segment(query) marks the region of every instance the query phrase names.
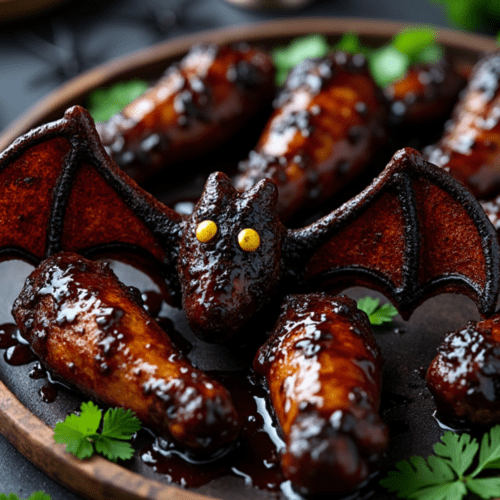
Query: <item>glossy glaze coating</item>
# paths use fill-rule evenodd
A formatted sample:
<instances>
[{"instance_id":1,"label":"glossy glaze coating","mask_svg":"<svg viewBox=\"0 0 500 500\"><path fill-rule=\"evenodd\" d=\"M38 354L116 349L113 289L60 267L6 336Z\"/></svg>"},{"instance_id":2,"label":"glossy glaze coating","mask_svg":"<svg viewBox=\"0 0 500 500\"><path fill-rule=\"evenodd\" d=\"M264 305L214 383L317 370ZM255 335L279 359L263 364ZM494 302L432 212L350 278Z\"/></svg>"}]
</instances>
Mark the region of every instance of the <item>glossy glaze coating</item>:
<instances>
[{"instance_id":1,"label":"glossy glaze coating","mask_svg":"<svg viewBox=\"0 0 500 500\"><path fill-rule=\"evenodd\" d=\"M393 123L412 124L427 122L442 118L448 115L458 98L459 92L465 86L466 80L454 70L447 58L441 58L438 62L430 64L416 64L411 66L404 77L384 89L384 93L390 104L390 118Z\"/></svg>"},{"instance_id":2,"label":"glossy glaze coating","mask_svg":"<svg viewBox=\"0 0 500 500\"><path fill-rule=\"evenodd\" d=\"M465 328L447 335L444 341L439 348L438 353L428 369L426 378L427 384L434 397L439 411L446 417L464 420L478 424L489 425L500 422L500 314L496 314L487 320L479 322L470 322Z\"/></svg>"},{"instance_id":3,"label":"glossy glaze coating","mask_svg":"<svg viewBox=\"0 0 500 500\"><path fill-rule=\"evenodd\" d=\"M426 162L418 152L409 148L397 152L382 174L358 196L311 225L301 229L287 230L279 221L277 185L271 180L264 179L247 192L238 193L223 173L212 174L192 215L186 218L164 205L143 190L113 163L100 143L89 113L77 106L67 111L63 119L36 129L20 139L0 155L0 260L16 257L35 263L60 251L76 252L92 257L104 255L138 265L151 275L171 298L182 298L188 321L197 335L207 341L221 342L235 335L257 311L270 302L278 286L307 286L309 291L339 290L357 284L381 289L407 318L424 299L443 291L463 293L474 300L482 314L493 314L499 289L499 243L495 232L477 201L470 192L443 170ZM242 229L254 229L259 235L259 246L253 251L244 250L237 241ZM212 219L218 229L214 237L202 243L196 235L200 223Z\"/></svg>"},{"instance_id":4,"label":"glossy glaze coating","mask_svg":"<svg viewBox=\"0 0 500 500\"><path fill-rule=\"evenodd\" d=\"M497 194L500 186L500 52L486 56L476 64L468 84L460 100L454 110L451 120L447 125L444 133L439 142L424 151L426 158L433 163L447 170L456 178L465 183L477 198L487 198Z\"/></svg>"},{"instance_id":5,"label":"glossy glaze coating","mask_svg":"<svg viewBox=\"0 0 500 500\"><path fill-rule=\"evenodd\" d=\"M97 128L106 149L115 162L136 180L143 180L161 169L178 161L201 156L226 141L251 117L271 101L274 90L274 67L268 53L244 44L233 46L204 45L195 47L178 63L169 68L159 82L105 123L98 124Z\"/></svg>"},{"instance_id":6,"label":"glossy glaze coating","mask_svg":"<svg viewBox=\"0 0 500 500\"><path fill-rule=\"evenodd\" d=\"M178 265L179 278L182 288L183 306L192 329L200 337L209 342L220 342L226 340L243 327L249 319L269 301L282 274L282 260L281 249L286 230L279 220L276 210L277 190L275 184L266 179L244 193L237 192L225 174L215 173L210 176L200 199L186 224L182 239ZM239 234L244 229L252 229L258 233L260 239L258 248L253 251L245 251L239 244ZM206 220L213 221L217 227L217 234L207 242L200 242L196 235L196 230L200 223Z\"/></svg>"},{"instance_id":7,"label":"glossy glaze coating","mask_svg":"<svg viewBox=\"0 0 500 500\"><path fill-rule=\"evenodd\" d=\"M367 68L365 59L361 54L351 55L340 52L319 60L307 60L293 69L274 104L275 110L264 130L255 149L251 152L248 159L239 165L240 174L235 178L235 187L241 191L248 189L261 179L266 178L272 179L279 187L278 211L284 220L302 206L323 200L339 191L368 165L384 133L385 112L379 96L379 91Z\"/></svg>"},{"instance_id":8,"label":"glossy glaze coating","mask_svg":"<svg viewBox=\"0 0 500 500\"><path fill-rule=\"evenodd\" d=\"M366 314L358 310L355 301L344 296L334 297L321 294L289 296L283 305L281 314L269 340L259 351L254 361L254 369L266 379L273 408L282 430L286 445L281 461L283 472L303 494L331 494L349 492L368 478L372 465L386 448L388 441L388 429L377 414L380 400L382 359Z\"/></svg>"},{"instance_id":9,"label":"glossy glaze coating","mask_svg":"<svg viewBox=\"0 0 500 500\"><path fill-rule=\"evenodd\" d=\"M238 418L229 394L223 386L192 366L175 348L166 334L143 308L138 291L122 284L106 264L91 262L75 254L63 253L43 262L29 277L21 294L14 304L13 313L21 333L48 370L93 398L111 406L121 406L133 410L146 426L151 428L167 439L172 439L193 452L210 452L228 444L236 438L239 428Z\"/></svg>"}]
</instances>

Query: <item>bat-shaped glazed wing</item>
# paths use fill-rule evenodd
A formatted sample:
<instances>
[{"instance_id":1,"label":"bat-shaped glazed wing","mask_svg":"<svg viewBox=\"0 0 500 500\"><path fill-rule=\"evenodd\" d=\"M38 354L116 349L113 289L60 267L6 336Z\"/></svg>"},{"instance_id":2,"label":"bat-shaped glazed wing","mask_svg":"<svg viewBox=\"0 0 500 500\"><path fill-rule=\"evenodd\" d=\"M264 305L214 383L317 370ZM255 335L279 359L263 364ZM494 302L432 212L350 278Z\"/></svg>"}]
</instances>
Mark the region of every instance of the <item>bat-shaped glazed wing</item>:
<instances>
[{"instance_id":1,"label":"bat-shaped glazed wing","mask_svg":"<svg viewBox=\"0 0 500 500\"><path fill-rule=\"evenodd\" d=\"M441 292L459 292L474 299L482 315L493 314L499 289L499 247L494 229L470 192L440 169L425 161L417 151L407 148L396 153L385 171L362 193L335 211L306 228L288 231L285 247L285 254L295 272L307 286L314 289L322 288L337 289L348 286L363 285L379 289L391 299L404 317L408 317L419 304L431 296Z\"/></svg>"},{"instance_id":2,"label":"bat-shaped glazed wing","mask_svg":"<svg viewBox=\"0 0 500 500\"><path fill-rule=\"evenodd\" d=\"M98 255L116 256L149 271L153 265L161 280L175 290L177 281L174 264L182 225L181 217L140 188L117 168L103 150L90 115L82 108L74 107L67 111L63 119L38 128L19 139L0 155L0 259L17 258L36 264L45 258L63 250L94 257Z\"/></svg>"}]
</instances>

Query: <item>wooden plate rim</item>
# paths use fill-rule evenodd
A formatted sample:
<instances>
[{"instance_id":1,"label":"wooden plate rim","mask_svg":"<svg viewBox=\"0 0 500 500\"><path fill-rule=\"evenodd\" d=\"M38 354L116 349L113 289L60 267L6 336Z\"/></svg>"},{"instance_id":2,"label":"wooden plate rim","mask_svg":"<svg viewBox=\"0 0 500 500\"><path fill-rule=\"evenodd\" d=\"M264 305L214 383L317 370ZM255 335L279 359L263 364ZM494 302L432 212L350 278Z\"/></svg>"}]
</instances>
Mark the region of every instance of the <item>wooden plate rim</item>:
<instances>
[{"instance_id":1,"label":"wooden plate rim","mask_svg":"<svg viewBox=\"0 0 500 500\"><path fill-rule=\"evenodd\" d=\"M69 106L85 95L92 89L117 79L123 74L138 71L163 60L183 55L193 44L208 42L227 43L245 40L253 43L272 38L287 38L316 32L328 35L338 35L345 32L346 28L363 36L389 37L414 23L353 18L300 18L296 19L285 19L213 30L176 38L106 63L73 79L60 87L31 108L9 126L0 137L0 152L18 137L43 121L46 116L63 105ZM85 498L93 500L208 500L212 498L162 483L142 476L98 456L86 461L81 461L66 453L63 446L54 442L52 429L33 414L16 398L0 380L0 432L27 458L51 478ZM440 42L454 48L480 52L494 50L498 46L493 38L440 28L436 28Z\"/></svg>"}]
</instances>

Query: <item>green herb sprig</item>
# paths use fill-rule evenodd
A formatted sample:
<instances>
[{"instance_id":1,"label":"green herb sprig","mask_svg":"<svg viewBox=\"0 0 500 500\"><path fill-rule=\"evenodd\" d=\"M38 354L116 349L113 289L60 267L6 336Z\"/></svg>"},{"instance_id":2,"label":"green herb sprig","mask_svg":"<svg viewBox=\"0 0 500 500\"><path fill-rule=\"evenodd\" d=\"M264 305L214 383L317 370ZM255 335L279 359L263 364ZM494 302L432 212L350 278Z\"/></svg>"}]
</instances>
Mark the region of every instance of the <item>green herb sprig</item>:
<instances>
[{"instance_id":1,"label":"green herb sprig","mask_svg":"<svg viewBox=\"0 0 500 500\"><path fill-rule=\"evenodd\" d=\"M133 79L128 81L119 82L109 87L103 88L99 88L90 93L88 100L88 109L93 118L96 122L100 122L108 120L114 115L118 113L134 100L145 92L149 85L146 81L138 79Z\"/></svg>"},{"instance_id":2,"label":"green herb sprig","mask_svg":"<svg viewBox=\"0 0 500 500\"><path fill-rule=\"evenodd\" d=\"M434 445L434 455L429 456L427 460L419 456L412 456L409 461L404 460L396 463L396 470L389 472L388 476L380 481L381 485L402 498L417 500L461 500L468 492L474 494L483 499L488 499L500 496L500 476L488 477L482 473L488 470L500 468L500 426L497 425L484 435L480 446L477 440L466 433L459 435L448 430L442 437L440 442Z\"/></svg>"},{"instance_id":3,"label":"green herb sprig","mask_svg":"<svg viewBox=\"0 0 500 500\"><path fill-rule=\"evenodd\" d=\"M96 452L115 462L119 459L124 460L130 459L133 455L134 451L128 440L141 429L141 423L132 411L120 408L110 409L105 413L101 432L98 432L102 417L102 412L93 402L82 403L80 415L73 414L68 416L64 421L55 425L54 439L57 443L66 444L66 451L81 459L90 458Z\"/></svg>"},{"instance_id":4,"label":"green herb sprig","mask_svg":"<svg viewBox=\"0 0 500 500\"><path fill-rule=\"evenodd\" d=\"M434 3L440 4L445 11L450 22L462 28L473 30L479 27L488 28L497 25L500 18L500 2L493 0L430 0Z\"/></svg>"},{"instance_id":5,"label":"green herb sprig","mask_svg":"<svg viewBox=\"0 0 500 500\"><path fill-rule=\"evenodd\" d=\"M358 308L366 313L369 319L371 325L381 325L385 323L390 323L398 313L397 309L389 303L380 305L380 299L367 296L358 300L357 305Z\"/></svg>"},{"instance_id":6,"label":"green herb sprig","mask_svg":"<svg viewBox=\"0 0 500 500\"><path fill-rule=\"evenodd\" d=\"M358 35L354 33L347 33L342 36L339 42L330 48L326 39L323 35L317 34L299 38L292 41L288 46L274 49L272 55L277 71L276 83L282 85L291 69L305 59L324 57L331 50L342 51L352 53L362 53L368 60L369 67L373 77L380 87L385 87L398 80L404 76L412 64L436 62L443 57L443 49L436 41L436 33L432 28L426 27L404 29L392 39L390 43L376 49L363 45Z\"/></svg>"},{"instance_id":7,"label":"green herb sprig","mask_svg":"<svg viewBox=\"0 0 500 500\"><path fill-rule=\"evenodd\" d=\"M51 496L46 494L42 491L37 491L39 492L35 492L28 498L24 500L51 500ZM9 495L1 493L0 496L0 500L21 500L19 496L13 493L7 494Z\"/></svg>"}]
</instances>

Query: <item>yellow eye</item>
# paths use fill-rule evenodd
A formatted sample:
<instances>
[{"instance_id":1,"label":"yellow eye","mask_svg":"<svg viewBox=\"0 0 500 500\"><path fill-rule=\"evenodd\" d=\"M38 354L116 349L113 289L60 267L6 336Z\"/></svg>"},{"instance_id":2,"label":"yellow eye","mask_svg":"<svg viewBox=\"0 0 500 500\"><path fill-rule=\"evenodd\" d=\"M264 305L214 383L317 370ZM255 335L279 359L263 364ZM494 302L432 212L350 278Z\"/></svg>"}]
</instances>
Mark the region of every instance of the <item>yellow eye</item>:
<instances>
[{"instance_id":1,"label":"yellow eye","mask_svg":"<svg viewBox=\"0 0 500 500\"><path fill-rule=\"evenodd\" d=\"M260 243L260 239L259 234L255 230L250 228L246 228L241 231L238 235L238 241L239 245L244 251L251 252L255 251L259 247Z\"/></svg>"},{"instance_id":2,"label":"yellow eye","mask_svg":"<svg viewBox=\"0 0 500 500\"><path fill-rule=\"evenodd\" d=\"M217 226L214 221L206 220L198 224L196 231L196 236L199 241L203 243L209 242L217 233Z\"/></svg>"}]
</instances>

